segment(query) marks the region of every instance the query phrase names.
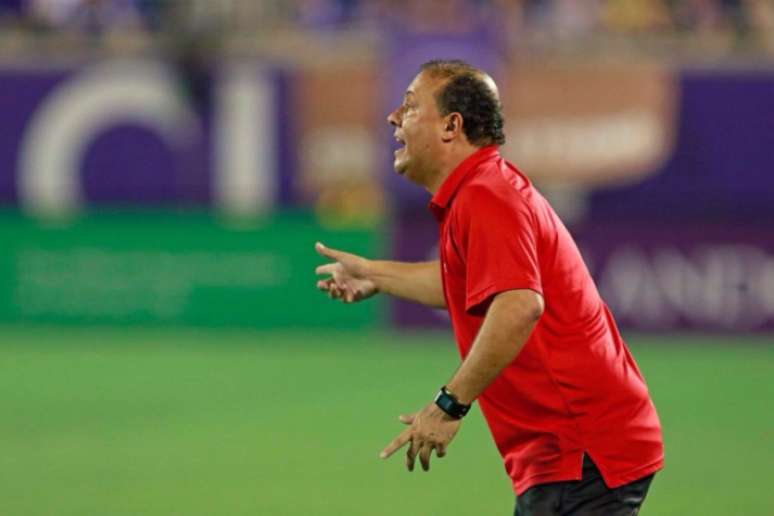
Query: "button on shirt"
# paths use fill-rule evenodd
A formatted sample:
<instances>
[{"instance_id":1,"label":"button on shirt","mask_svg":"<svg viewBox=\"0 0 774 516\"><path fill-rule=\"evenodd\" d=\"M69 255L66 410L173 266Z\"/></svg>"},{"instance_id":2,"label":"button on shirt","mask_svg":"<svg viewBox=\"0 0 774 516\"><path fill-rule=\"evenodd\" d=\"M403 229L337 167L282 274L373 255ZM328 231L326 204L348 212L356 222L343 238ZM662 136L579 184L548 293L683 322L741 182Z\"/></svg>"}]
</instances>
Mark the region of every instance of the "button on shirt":
<instances>
[{"instance_id":1,"label":"button on shirt","mask_svg":"<svg viewBox=\"0 0 774 516\"><path fill-rule=\"evenodd\" d=\"M530 289L544 296L545 310L516 359L477 398L517 494L536 484L580 479L583 454L587 453L597 465L608 487L614 488L657 471L663 466L663 446L659 420L641 373L625 345L607 306L603 302L571 236L546 200L515 167L501 158L496 146L483 147L465 160L448 176L430 202L430 210L439 222L440 238L439 246L444 293L461 358L466 358L494 295L507 290Z\"/></svg>"}]
</instances>

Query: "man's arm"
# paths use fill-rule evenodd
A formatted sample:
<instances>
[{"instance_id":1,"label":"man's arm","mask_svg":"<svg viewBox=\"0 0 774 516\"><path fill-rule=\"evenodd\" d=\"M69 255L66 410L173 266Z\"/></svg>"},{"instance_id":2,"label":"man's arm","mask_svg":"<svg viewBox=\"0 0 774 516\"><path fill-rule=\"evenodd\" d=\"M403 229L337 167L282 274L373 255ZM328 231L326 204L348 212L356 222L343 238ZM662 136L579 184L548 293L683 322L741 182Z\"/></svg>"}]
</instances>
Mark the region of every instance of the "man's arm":
<instances>
[{"instance_id":1,"label":"man's arm","mask_svg":"<svg viewBox=\"0 0 774 516\"><path fill-rule=\"evenodd\" d=\"M329 248L318 242L314 248L321 255L334 261L316 268L316 274L329 274L329 278L317 282L318 289L328 293L330 297L347 302L359 301L380 292L441 309L445 306L439 261L434 261L414 263L370 260L353 254Z\"/></svg>"},{"instance_id":2,"label":"man's arm","mask_svg":"<svg viewBox=\"0 0 774 516\"><path fill-rule=\"evenodd\" d=\"M507 291L496 295L489 306L483 323L469 353L446 387L449 392L455 396L460 403L471 404L500 373L520 352L543 311L544 306L542 295L527 289ZM461 421L452 418L432 402L415 415L401 416L400 420L410 426L389 444L379 455L385 459L409 442L406 457L406 464L409 471L413 470L417 455L425 472L429 469L432 450L440 457L444 456L449 444L456 434Z\"/></svg>"},{"instance_id":3,"label":"man's arm","mask_svg":"<svg viewBox=\"0 0 774 516\"><path fill-rule=\"evenodd\" d=\"M380 292L423 304L431 307L442 308L446 306L441 279L440 264L439 260L414 263L391 261L370 261L369 275L377 286Z\"/></svg>"},{"instance_id":4,"label":"man's arm","mask_svg":"<svg viewBox=\"0 0 774 516\"><path fill-rule=\"evenodd\" d=\"M454 395L460 403L469 404L473 402L510 362L514 360L526 342L532 330L543 312L544 304L542 296L536 292L524 289L503 292L495 296L489 307L485 318L470 351L460 367L446 386L448 391Z\"/></svg>"}]
</instances>

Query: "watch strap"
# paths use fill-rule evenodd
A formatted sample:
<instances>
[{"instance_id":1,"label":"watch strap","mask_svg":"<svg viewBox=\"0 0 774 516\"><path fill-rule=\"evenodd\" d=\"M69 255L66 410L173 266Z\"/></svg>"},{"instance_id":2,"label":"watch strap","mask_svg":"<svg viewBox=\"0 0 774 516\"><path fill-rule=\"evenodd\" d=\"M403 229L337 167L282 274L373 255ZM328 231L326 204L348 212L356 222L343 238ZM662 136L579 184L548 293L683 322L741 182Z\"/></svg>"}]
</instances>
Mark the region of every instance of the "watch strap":
<instances>
[{"instance_id":1,"label":"watch strap","mask_svg":"<svg viewBox=\"0 0 774 516\"><path fill-rule=\"evenodd\" d=\"M466 405L459 402L453 394L451 394L444 385L439 391L434 400L435 404L449 416L455 419L462 419L467 414L471 407L471 405Z\"/></svg>"}]
</instances>

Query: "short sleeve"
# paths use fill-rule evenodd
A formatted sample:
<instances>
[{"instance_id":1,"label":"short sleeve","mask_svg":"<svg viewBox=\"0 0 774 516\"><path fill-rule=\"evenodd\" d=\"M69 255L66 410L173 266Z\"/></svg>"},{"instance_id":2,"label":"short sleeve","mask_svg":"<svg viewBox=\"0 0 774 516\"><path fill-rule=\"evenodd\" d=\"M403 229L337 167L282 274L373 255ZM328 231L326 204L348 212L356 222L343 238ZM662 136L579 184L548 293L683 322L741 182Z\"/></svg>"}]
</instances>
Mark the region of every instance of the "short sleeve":
<instances>
[{"instance_id":1,"label":"short sleeve","mask_svg":"<svg viewBox=\"0 0 774 516\"><path fill-rule=\"evenodd\" d=\"M460 205L460 226L463 231L462 239L466 276L466 301L465 308L468 313L480 315L484 313L494 295L509 290L529 289L542 294L536 229L532 212L526 200L516 191L496 192L486 186L469 189Z\"/></svg>"}]
</instances>

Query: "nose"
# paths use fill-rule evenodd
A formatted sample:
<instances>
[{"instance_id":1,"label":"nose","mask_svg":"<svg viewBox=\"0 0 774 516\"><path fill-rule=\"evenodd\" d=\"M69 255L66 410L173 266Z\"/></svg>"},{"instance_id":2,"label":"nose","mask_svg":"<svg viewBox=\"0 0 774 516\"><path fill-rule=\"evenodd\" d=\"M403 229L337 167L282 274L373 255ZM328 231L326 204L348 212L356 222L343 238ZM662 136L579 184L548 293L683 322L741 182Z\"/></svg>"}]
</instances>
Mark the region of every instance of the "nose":
<instances>
[{"instance_id":1,"label":"nose","mask_svg":"<svg viewBox=\"0 0 774 516\"><path fill-rule=\"evenodd\" d=\"M392 112L388 115L387 120L389 124L395 127L400 127L400 108L397 108Z\"/></svg>"}]
</instances>

